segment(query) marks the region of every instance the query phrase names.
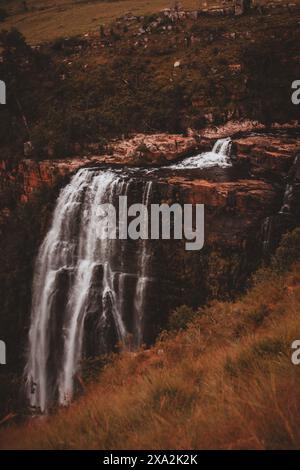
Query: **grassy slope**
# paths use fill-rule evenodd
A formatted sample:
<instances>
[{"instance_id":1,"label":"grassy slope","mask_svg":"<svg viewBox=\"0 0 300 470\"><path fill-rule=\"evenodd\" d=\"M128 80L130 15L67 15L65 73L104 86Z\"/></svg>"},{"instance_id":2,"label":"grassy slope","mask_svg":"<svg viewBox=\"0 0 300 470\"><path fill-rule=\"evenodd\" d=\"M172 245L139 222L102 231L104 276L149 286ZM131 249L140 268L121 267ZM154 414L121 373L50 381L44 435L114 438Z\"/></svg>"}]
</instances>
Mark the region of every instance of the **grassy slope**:
<instances>
[{"instance_id":1,"label":"grassy slope","mask_svg":"<svg viewBox=\"0 0 300 470\"><path fill-rule=\"evenodd\" d=\"M197 20L181 21L173 31L154 30L144 38L137 37L136 33L142 23L134 22L127 32L123 32L123 24L113 26L118 40L106 28L106 40L111 42L111 47L102 47L99 33L86 41L56 41L53 45L46 46L25 61L17 56L12 64L0 64L0 75L7 83L7 90L15 90L29 125L30 132L25 128L13 96L8 98L8 106L0 110L3 125L0 130L1 150L0 158L23 158L23 143L29 140L33 142L35 158L48 158L50 149L58 159L80 153L84 155L90 151L89 144L98 143L98 150L92 147L92 152L102 151L105 140L135 132L185 132L188 127L199 129L208 124L208 119L211 114L215 124L225 123L227 119L247 118L267 122L285 122L298 118L298 108L291 103L290 93L291 82L298 76L300 65L298 55L300 8L291 12L285 9L277 9L270 14L261 15L255 12L241 17L202 17ZM196 40L191 48L185 46L185 32L193 32ZM232 64L241 64L241 71L237 73L230 68ZM179 60L182 66L174 69L174 63ZM10 78L18 75L17 83ZM73 144L80 143L80 150Z\"/></svg>"},{"instance_id":2,"label":"grassy slope","mask_svg":"<svg viewBox=\"0 0 300 470\"><path fill-rule=\"evenodd\" d=\"M27 0L27 4L29 8L28 12L22 11L22 1L18 0L10 0L5 7L10 14L8 18L1 26L6 29L13 27L17 27L31 44L35 44L47 41L51 41L59 37L79 35L92 31L97 31L100 24L108 24L129 11L136 15L143 15L157 12L174 4L172 0L66 0ZM185 8L191 10L199 8L205 3L210 7L217 7L223 3L219 0L186 0L182 0L181 3ZM268 3L271 0L259 0L260 4ZM273 3L282 3L282 0L274 0ZM294 3L299 4L300 0L294 0Z\"/></svg>"},{"instance_id":3,"label":"grassy slope","mask_svg":"<svg viewBox=\"0 0 300 470\"><path fill-rule=\"evenodd\" d=\"M299 448L300 442L300 381L299 368L291 363L291 342L300 337L300 266L299 261L290 272L283 273L273 269L265 269L260 271L251 290L239 300L232 303L216 303L198 312L196 317L185 331L166 335L151 350L122 354L106 367L98 382L89 387L88 393L69 408L46 420L1 432L0 436L1 448L76 449L169 449L193 448L254 449ZM283 250L280 263L287 261L288 253ZM289 238L286 243L288 252L293 243ZM295 252L299 251L299 232ZM295 258L295 253L289 254L290 259Z\"/></svg>"},{"instance_id":4,"label":"grassy slope","mask_svg":"<svg viewBox=\"0 0 300 470\"><path fill-rule=\"evenodd\" d=\"M31 10L26 13L20 11L19 2L13 0L9 3L10 7L11 16L3 23L3 27L7 29L13 26L18 28L25 36L29 42L33 44L52 40L61 36L71 36L88 32L98 30L100 24L107 24L129 11L137 15L143 15L159 11L170 6L171 0L131 0L109 1L85 1L79 2L75 0L30 0L26 3ZM203 3L202 0L183 0L182 3L186 8L193 9L197 8ZM207 3L214 3L211 0ZM215 4L218 4L218 0L216 0Z\"/></svg>"}]
</instances>

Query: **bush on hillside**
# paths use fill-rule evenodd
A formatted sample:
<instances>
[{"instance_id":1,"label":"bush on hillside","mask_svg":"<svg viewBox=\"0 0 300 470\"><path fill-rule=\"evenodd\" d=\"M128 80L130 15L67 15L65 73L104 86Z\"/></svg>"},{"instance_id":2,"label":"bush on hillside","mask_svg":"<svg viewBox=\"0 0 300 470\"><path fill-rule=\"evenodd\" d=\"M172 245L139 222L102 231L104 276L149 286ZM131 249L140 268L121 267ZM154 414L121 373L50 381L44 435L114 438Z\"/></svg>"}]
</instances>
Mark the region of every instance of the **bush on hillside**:
<instances>
[{"instance_id":1,"label":"bush on hillside","mask_svg":"<svg viewBox=\"0 0 300 470\"><path fill-rule=\"evenodd\" d=\"M192 321L195 316L195 314L194 310L190 307L186 305L183 305L178 307L174 310L169 313L167 324L167 330L174 331L176 331L185 330L190 322Z\"/></svg>"},{"instance_id":2,"label":"bush on hillside","mask_svg":"<svg viewBox=\"0 0 300 470\"><path fill-rule=\"evenodd\" d=\"M294 263L299 260L300 254L300 228L297 228L290 232L289 232L283 236L279 246L272 260L272 267L279 271L285 271L289 270Z\"/></svg>"}]
</instances>

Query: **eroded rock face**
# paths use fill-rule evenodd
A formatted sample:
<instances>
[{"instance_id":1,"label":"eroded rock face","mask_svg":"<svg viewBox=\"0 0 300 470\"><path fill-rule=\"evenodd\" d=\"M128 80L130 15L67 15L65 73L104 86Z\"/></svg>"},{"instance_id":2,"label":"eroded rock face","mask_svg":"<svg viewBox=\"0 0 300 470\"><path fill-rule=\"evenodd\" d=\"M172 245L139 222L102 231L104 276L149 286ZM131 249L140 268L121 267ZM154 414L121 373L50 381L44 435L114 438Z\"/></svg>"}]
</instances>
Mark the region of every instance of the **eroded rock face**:
<instances>
[{"instance_id":1,"label":"eroded rock face","mask_svg":"<svg viewBox=\"0 0 300 470\"><path fill-rule=\"evenodd\" d=\"M297 148L300 148L300 136L269 135L258 134L233 139L233 161L237 166L246 167L248 176L244 179L224 182L175 175L162 182L167 188L166 192L171 195L178 190L184 202L201 203L207 205L207 220L211 218L208 231L211 242L217 241L226 234L234 244L250 230L256 230L263 219L278 210L284 187L284 179L292 166ZM118 140L111 143L109 152L105 155L59 160L36 161L24 158L15 168L0 160L0 192L2 196L1 213L1 220L8 216L11 201L26 203L36 191L44 187L53 187L60 178L68 177L81 167L102 165L129 166L159 166L191 154L211 149L216 139L238 129L234 123L229 124L223 128L206 130L201 136L194 133L188 136L159 134L151 135L138 134L127 140ZM240 130L253 129L254 123L245 123ZM279 180L282 184L281 190L272 186L273 180L278 185ZM219 213L216 223L211 223L213 213ZM261 179L268 179L267 183Z\"/></svg>"},{"instance_id":2,"label":"eroded rock face","mask_svg":"<svg viewBox=\"0 0 300 470\"><path fill-rule=\"evenodd\" d=\"M185 240L160 240L150 246L151 259L155 260L153 268L155 283L153 296L147 300L150 314L146 315L145 326L146 333L145 340L150 345L165 322L165 315L174 307L184 304L195 306L204 305L208 300L233 295L245 286L248 276L257 268L262 256L262 223L268 217L279 212L281 206L285 184L283 177L289 174L298 140L292 137L256 136L234 138L234 162L242 166L246 165L248 171L242 175L237 170L231 178L231 171L221 170L226 174L221 179L217 173L209 177L197 170L191 176L186 169L178 172L168 169L158 170L153 188L154 202L205 204L205 242L202 251L189 252L185 250ZM107 164L118 166L134 166L161 165L189 154L211 149L217 138L225 136L212 130L199 136L138 135L127 141L114 141L106 155L60 160L36 161L25 159L15 167L0 161L0 193L4 194L8 189L12 189L11 200L26 202L32 199L35 191L45 186L52 188L62 177L67 179L81 167ZM40 217L41 223L35 234L36 249L48 226L53 205L34 212L34 217ZM31 271L22 282L26 296L20 297L20 311L27 321L30 313ZM142 185L139 179L133 187L132 202L136 201ZM99 302L96 289L91 306L91 320ZM56 300L58 312L64 307L64 300L58 290ZM93 348L93 327L89 329L86 343ZM9 204L2 197L0 214L6 211ZM22 219L17 229L19 240L23 238ZM132 294L127 297L132 299L135 289L131 280L127 287ZM298 180L298 165L289 178ZM69 289L62 271L62 290ZM128 252L128 260L133 259L135 244ZM110 328L111 343L114 342L115 332ZM24 330L17 332L24 341ZM146 177L152 179L152 173L146 172ZM101 278L101 269L94 275ZM294 203L289 197L288 204ZM16 318L20 314L16 308ZM87 349L88 355L93 352Z\"/></svg>"},{"instance_id":3,"label":"eroded rock face","mask_svg":"<svg viewBox=\"0 0 300 470\"><path fill-rule=\"evenodd\" d=\"M138 134L127 140L119 140L111 142L108 154L60 160L49 160L37 161L29 159L22 160L16 167L11 167L10 163L4 161L0 161L0 194L13 187L16 198L23 203L28 201L32 194L37 190L44 186L50 186L54 185L58 178L70 175L80 168L87 166L96 166L104 164L123 166L140 166L161 165L173 160L189 155L198 150L199 146L196 138L192 136L188 137L177 135L162 134L148 135Z\"/></svg>"},{"instance_id":4,"label":"eroded rock face","mask_svg":"<svg viewBox=\"0 0 300 470\"><path fill-rule=\"evenodd\" d=\"M300 149L300 137L265 136L264 134L260 136L252 136L240 138L234 141L234 154L235 152L237 162L247 164L252 175L260 177L273 175L279 177L285 176L292 165L297 151L297 148Z\"/></svg>"},{"instance_id":5,"label":"eroded rock face","mask_svg":"<svg viewBox=\"0 0 300 470\"><path fill-rule=\"evenodd\" d=\"M176 191L176 188L180 188L181 199L186 203L205 205L205 225L206 243L211 244L216 243L233 246L254 235L259 229L262 220L279 206L278 196L276 191L271 184L258 180L241 180L230 182L214 182L201 179L195 179L191 180L183 177L173 177L168 180L169 190Z\"/></svg>"},{"instance_id":6,"label":"eroded rock face","mask_svg":"<svg viewBox=\"0 0 300 470\"><path fill-rule=\"evenodd\" d=\"M166 241L161 242L161 257L165 268L161 270L162 277L171 275L174 286L183 286L182 291L175 300L177 304L190 303L200 305L208 299L220 296L229 296L243 288L248 277L258 266L262 256L261 228L263 220L271 214L277 211L280 205L280 197L277 190L269 183L258 180L240 180L223 182L211 181L198 178L192 180L183 176L171 176L167 182L162 183L165 187L164 198L169 202L175 202L197 204L204 204L205 212L204 241L204 247L199 253L186 252L181 245L176 248Z\"/></svg>"},{"instance_id":7,"label":"eroded rock face","mask_svg":"<svg viewBox=\"0 0 300 470\"><path fill-rule=\"evenodd\" d=\"M111 145L112 158L106 157L106 161L114 163L130 165L140 165L144 166L153 165L161 165L193 153L199 148L198 139L194 136L188 136L164 134L158 134L150 135L138 134L128 140L117 141Z\"/></svg>"},{"instance_id":8,"label":"eroded rock face","mask_svg":"<svg viewBox=\"0 0 300 470\"><path fill-rule=\"evenodd\" d=\"M232 123L222 128L216 129L208 129L200 135L195 132L188 136L160 134L148 135L138 134L127 140L120 140L112 142L108 154L60 160L50 160L36 161L28 159L22 160L16 167L12 167L8 162L0 161L0 193L4 194L4 192L12 188L15 197L22 202L26 202L34 192L43 186L52 186L58 178L70 175L80 168L86 166L96 166L104 164L123 166L159 166L195 153L211 149L216 139L230 134L238 129L242 132L260 128L252 123L245 123L241 128ZM293 162L296 149L300 147L300 137L288 137L269 135L257 135L244 137L233 138L234 145L233 150L235 161L242 166L246 166L252 176L258 177L273 176L281 178L286 175Z\"/></svg>"},{"instance_id":9,"label":"eroded rock face","mask_svg":"<svg viewBox=\"0 0 300 470\"><path fill-rule=\"evenodd\" d=\"M220 239L226 233L232 244L239 243L237 239L242 239L247 230L259 231L259 224L263 219L279 210L285 184L284 180L292 166L297 148L300 148L300 137L294 136L256 134L233 139L233 157L234 165L245 169L246 179L224 183L208 181L204 179L174 176L167 181L169 195L177 189L184 196L185 202L204 203L207 207L207 217L214 212L219 214L216 224L209 223L209 238L212 242ZM127 140L112 141L107 154L72 159L35 161L26 158L13 167L9 162L0 161L0 222L5 224L5 219L10 216L10 211L18 202L27 203L37 191L45 186L51 188L63 178L69 178L80 167L105 165L122 166L159 166L194 153L210 150L217 139L237 130L241 132L257 129L258 124L246 121L240 128L235 122L219 128L207 129L200 135L192 131L189 136L159 134L149 135L138 134ZM267 178L268 184L261 180ZM276 190L272 185L276 184Z\"/></svg>"},{"instance_id":10,"label":"eroded rock face","mask_svg":"<svg viewBox=\"0 0 300 470\"><path fill-rule=\"evenodd\" d=\"M162 240L149 242L151 247L153 264L153 277L156 281L155 286L155 293L151 301L151 314L147 315L147 336L149 344L155 338L158 326L163 327L166 313L177 306L184 304L196 306L202 305L212 298L230 297L243 289L248 277L257 267L261 259L262 250L261 239L261 222L269 215L277 211L281 203L276 190L271 184L260 180L210 181L206 179L175 175L167 176L161 172L159 178L153 183L152 202L173 204L177 202L182 204L204 204L205 221L204 230L204 248L199 251L186 251L185 240Z\"/></svg>"}]
</instances>

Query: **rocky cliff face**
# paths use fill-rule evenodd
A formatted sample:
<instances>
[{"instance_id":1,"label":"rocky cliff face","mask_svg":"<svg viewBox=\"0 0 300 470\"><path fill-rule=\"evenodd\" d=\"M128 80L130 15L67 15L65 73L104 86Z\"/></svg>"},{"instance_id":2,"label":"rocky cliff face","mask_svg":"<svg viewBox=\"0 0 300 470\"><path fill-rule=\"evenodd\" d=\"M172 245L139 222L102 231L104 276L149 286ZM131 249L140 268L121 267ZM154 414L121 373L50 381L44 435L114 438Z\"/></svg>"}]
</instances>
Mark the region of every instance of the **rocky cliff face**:
<instances>
[{"instance_id":1,"label":"rocky cliff face","mask_svg":"<svg viewBox=\"0 0 300 470\"><path fill-rule=\"evenodd\" d=\"M145 341L150 344L165 321L165 316L169 310L181 304L200 305L213 298L229 297L243 289L249 276L262 260L265 222L280 212L285 196L289 207L293 204L295 192L286 191L286 178L298 181L297 170L293 170L296 150L300 145L299 137L283 135L241 135L233 139L233 167L223 170L213 169L205 172L173 171L167 168L158 168L153 187L155 202L201 203L205 205L205 246L200 252L186 252L183 241L159 241L151 247L154 261L153 269L156 274L155 295L150 296L148 308L150 313L145 319ZM41 239L46 231L57 192L55 186L64 184L75 171L82 167L95 167L109 164L121 168L125 166L166 166L166 162L180 159L188 155L211 149L217 138L227 134L228 128L217 131L213 129L202 135L179 136L175 135L138 135L127 141L114 141L106 155L60 160L35 161L26 159L13 166L2 160L0 168L1 174L0 184L2 225L6 227L2 244L6 248L2 255L3 266L0 271L2 282L1 296L6 300L0 320L1 331L5 333L7 343L17 344L17 359L9 358L16 369L22 368L30 313L33 262ZM51 203L43 199L43 188L54 188ZM17 206L26 213L26 229L22 214L16 217L13 209ZM133 190L139 192L142 186L137 179ZM30 206L31 214L25 211ZM13 225L5 222L13 220Z\"/></svg>"},{"instance_id":2,"label":"rocky cliff face","mask_svg":"<svg viewBox=\"0 0 300 470\"><path fill-rule=\"evenodd\" d=\"M260 222L266 215L276 209L278 205L278 196L271 184L258 180L239 180L231 182L217 182L204 180L200 179L190 180L184 177L173 177L168 180L168 183L173 190L180 188L181 196L186 203L199 204L204 204L206 209L206 231L207 237L206 241L210 244L217 243L235 246L253 234L253 230L257 230Z\"/></svg>"},{"instance_id":3,"label":"rocky cliff face","mask_svg":"<svg viewBox=\"0 0 300 470\"><path fill-rule=\"evenodd\" d=\"M247 164L252 175L259 177L268 177L266 176L281 178L286 175L294 160L296 152L300 147L300 138L295 137L271 136L263 136L252 136L240 138L235 141L234 149L236 156L237 162Z\"/></svg>"},{"instance_id":4,"label":"rocky cliff face","mask_svg":"<svg viewBox=\"0 0 300 470\"><path fill-rule=\"evenodd\" d=\"M13 165L9 162L0 159L0 191L3 201L2 210L6 200L14 201L27 202L35 192L45 186L53 186L57 180L61 177L69 176L81 167L90 166L98 166L104 164L124 166L124 165L135 166L140 166L161 165L173 160L186 156L197 151L199 145L195 137L185 137L178 135L159 134L151 135L138 134L128 140L118 140L111 143L106 154L102 155L90 156L83 158L76 158L60 160L48 160L38 161L27 159L20 161L17 165Z\"/></svg>"},{"instance_id":5,"label":"rocky cliff face","mask_svg":"<svg viewBox=\"0 0 300 470\"><path fill-rule=\"evenodd\" d=\"M188 137L177 135L160 134L148 135L138 134L128 140L119 140L111 143L106 154L73 159L36 161L28 159L24 159L14 166L9 162L0 160L0 192L2 196L2 210L8 195L16 201L27 202L36 190L44 186L53 186L59 177L69 176L81 167L102 165L103 164L123 166L160 166L197 152L209 150L216 139L231 131L235 131L238 129L232 126L214 131L207 131L200 135L193 133ZM291 166L295 155L296 147L300 148L300 138L269 135L256 135L233 139L234 145L234 157L239 164L246 167L250 174L260 178L270 176L283 178ZM239 128L241 132L249 130L249 126Z\"/></svg>"},{"instance_id":6,"label":"rocky cliff face","mask_svg":"<svg viewBox=\"0 0 300 470\"><path fill-rule=\"evenodd\" d=\"M207 244L219 243L227 246L240 246L246 239L255 238L264 219L279 210L285 187L284 178L293 164L296 149L300 147L300 138L292 135L263 135L250 135L233 139L233 160L237 169L233 177L230 175L223 181L213 176L211 180L198 177L189 178L188 174L181 175L167 174L160 175L160 184L164 188L162 198L175 199L179 197L183 202L202 203L206 205ZM207 131L200 136L194 133L189 136L159 134L151 135L135 135L131 139L112 142L107 154L67 160L51 160L37 161L26 159L19 162L14 168L4 161L0 161L0 171L1 215L3 220L8 216L12 207L18 202L25 203L32 199L36 191L44 187L53 187L60 178L71 176L75 171L82 167L105 165L122 166L160 166L191 154L210 149L216 138L236 129L234 127Z\"/></svg>"}]
</instances>

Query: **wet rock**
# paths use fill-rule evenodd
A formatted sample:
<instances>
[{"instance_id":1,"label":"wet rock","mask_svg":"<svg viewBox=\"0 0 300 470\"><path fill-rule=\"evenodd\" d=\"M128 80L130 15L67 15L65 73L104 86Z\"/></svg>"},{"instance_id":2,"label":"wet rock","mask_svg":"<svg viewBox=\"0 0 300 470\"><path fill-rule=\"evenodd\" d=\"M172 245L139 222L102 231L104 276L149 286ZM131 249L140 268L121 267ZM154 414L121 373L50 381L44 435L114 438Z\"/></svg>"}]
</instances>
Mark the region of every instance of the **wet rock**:
<instances>
[{"instance_id":1,"label":"wet rock","mask_svg":"<svg viewBox=\"0 0 300 470\"><path fill-rule=\"evenodd\" d=\"M250 232L254 233L259 226L264 217L272 212L276 206L277 202L277 196L276 191L271 184L258 180L241 180L229 182L219 182L209 181L202 179L190 179L178 176L169 178L168 183L170 187L174 186L180 190L181 196L185 203L205 205L205 230L206 244L219 243L229 245L235 245L248 237Z\"/></svg>"}]
</instances>

